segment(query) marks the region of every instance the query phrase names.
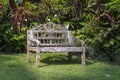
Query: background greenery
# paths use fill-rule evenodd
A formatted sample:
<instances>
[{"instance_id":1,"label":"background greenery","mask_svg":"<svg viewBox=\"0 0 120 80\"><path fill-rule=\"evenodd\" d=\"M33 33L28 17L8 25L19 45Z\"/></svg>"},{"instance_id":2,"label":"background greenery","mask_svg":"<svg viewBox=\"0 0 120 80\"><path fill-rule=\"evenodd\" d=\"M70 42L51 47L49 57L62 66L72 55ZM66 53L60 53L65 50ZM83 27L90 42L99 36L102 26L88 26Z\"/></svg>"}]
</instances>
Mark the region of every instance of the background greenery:
<instances>
[{"instance_id":1,"label":"background greenery","mask_svg":"<svg viewBox=\"0 0 120 80\"><path fill-rule=\"evenodd\" d=\"M0 1L4 6L4 8L2 12L2 16L0 16L0 51L3 52L25 52L26 50L26 30L31 28L36 25L40 23L44 23L49 21L49 20L56 23L64 25L64 26L69 25L69 29L73 31L73 33L76 37L84 40L86 44L87 52L87 57L91 59L106 61L114 62L118 64L120 63L120 13L120 0L106 0L108 1L102 0L24 0L23 3L19 3L19 0L15 0L15 5L17 9L16 8L14 13L12 10L10 4L7 0L0 0ZM21 24L19 26L18 22L19 23Z\"/></svg>"}]
</instances>

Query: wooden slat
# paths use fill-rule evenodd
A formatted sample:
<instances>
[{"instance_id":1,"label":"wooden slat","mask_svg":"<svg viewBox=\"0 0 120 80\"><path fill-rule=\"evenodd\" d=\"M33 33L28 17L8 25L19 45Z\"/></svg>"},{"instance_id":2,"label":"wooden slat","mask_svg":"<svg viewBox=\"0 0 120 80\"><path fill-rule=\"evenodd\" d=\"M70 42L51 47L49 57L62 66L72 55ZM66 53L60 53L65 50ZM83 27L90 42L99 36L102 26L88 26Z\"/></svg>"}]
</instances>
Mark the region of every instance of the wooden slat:
<instances>
[{"instance_id":1,"label":"wooden slat","mask_svg":"<svg viewBox=\"0 0 120 80\"><path fill-rule=\"evenodd\" d=\"M40 47L40 51L45 52L81 52L82 51L82 47Z\"/></svg>"},{"instance_id":2,"label":"wooden slat","mask_svg":"<svg viewBox=\"0 0 120 80\"><path fill-rule=\"evenodd\" d=\"M35 33L46 33L48 32L51 33L49 32L56 33L54 32L59 33L67 33L69 31L67 30L60 30L62 31L58 30L34 30Z\"/></svg>"},{"instance_id":3,"label":"wooden slat","mask_svg":"<svg viewBox=\"0 0 120 80\"><path fill-rule=\"evenodd\" d=\"M73 41L72 32L70 31L68 31L68 39L69 45L73 45Z\"/></svg>"},{"instance_id":4,"label":"wooden slat","mask_svg":"<svg viewBox=\"0 0 120 80\"><path fill-rule=\"evenodd\" d=\"M27 49L31 51L35 51L39 48L35 47L28 47Z\"/></svg>"},{"instance_id":5,"label":"wooden slat","mask_svg":"<svg viewBox=\"0 0 120 80\"><path fill-rule=\"evenodd\" d=\"M65 41L66 37L38 37L35 39L64 39Z\"/></svg>"},{"instance_id":6,"label":"wooden slat","mask_svg":"<svg viewBox=\"0 0 120 80\"><path fill-rule=\"evenodd\" d=\"M44 47L51 46L62 46L60 47L64 46L68 46L68 43L59 43L61 44L57 43L55 44L51 44L45 43L47 44L44 43L39 45L42 46L46 46Z\"/></svg>"}]
</instances>

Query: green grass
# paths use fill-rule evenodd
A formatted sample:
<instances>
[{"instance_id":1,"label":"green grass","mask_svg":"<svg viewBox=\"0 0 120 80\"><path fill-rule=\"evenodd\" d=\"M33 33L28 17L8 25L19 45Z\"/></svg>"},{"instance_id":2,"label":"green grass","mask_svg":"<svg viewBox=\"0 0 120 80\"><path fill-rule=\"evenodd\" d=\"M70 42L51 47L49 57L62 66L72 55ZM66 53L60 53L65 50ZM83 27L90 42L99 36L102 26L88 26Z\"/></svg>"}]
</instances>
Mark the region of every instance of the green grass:
<instances>
[{"instance_id":1,"label":"green grass","mask_svg":"<svg viewBox=\"0 0 120 80\"><path fill-rule=\"evenodd\" d=\"M80 59L76 59L74 56L74 58L70 63L67 59L67 56L62 54L48 53L44 53L46 54L41 54L41 66L40 68L36 68L35 63L35 54L32 54L32 58L31 63L27 63L26 58L26 54L19 54L9 55L1 54L0 57L0 80L120 80L120 66L108 64L109 63L97 62L91 61L87 61L88 66L82 66L80 62Z\"/></svg>"}]
</instances>

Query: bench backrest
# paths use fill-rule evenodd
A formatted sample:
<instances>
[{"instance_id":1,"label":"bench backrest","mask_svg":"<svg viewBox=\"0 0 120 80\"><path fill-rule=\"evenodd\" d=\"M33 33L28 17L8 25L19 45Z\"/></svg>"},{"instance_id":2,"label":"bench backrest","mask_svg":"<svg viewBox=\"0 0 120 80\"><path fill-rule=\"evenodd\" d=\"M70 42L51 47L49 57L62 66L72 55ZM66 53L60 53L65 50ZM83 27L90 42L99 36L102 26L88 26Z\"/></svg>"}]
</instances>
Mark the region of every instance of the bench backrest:
<instances>
[{"instance_id":1,"label":"bench backrest","mask_svg":"<svg viewBox=\"0 0 120 80\"><path fill-rule=\"evenodd\" d=\"M40 46L72 46L73 45L72 38L72 32L63 27L55 25L55 26L53 26L53 22L52 24L45 24L45 26L44 24L45 28L47 27L49 28L45 29L42 28L44 28L43 26L44 25L39 26L38 28L32 30L28 30L28 33L31 32L31 36L36 39L40 41ZM49 25L52 25L52 29L51 27L50 29L51 26ZM54 27L54 30L53 28Z\"/></svg>"}]
</instances>

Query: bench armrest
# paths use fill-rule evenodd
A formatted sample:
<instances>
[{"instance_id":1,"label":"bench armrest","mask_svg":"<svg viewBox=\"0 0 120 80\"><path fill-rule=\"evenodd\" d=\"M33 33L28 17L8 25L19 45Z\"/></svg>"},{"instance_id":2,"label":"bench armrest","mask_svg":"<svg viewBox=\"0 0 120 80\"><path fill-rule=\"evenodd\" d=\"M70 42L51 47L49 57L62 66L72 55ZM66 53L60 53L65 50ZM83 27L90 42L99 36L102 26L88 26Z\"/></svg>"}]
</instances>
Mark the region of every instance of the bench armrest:
<instances>
[{"instance_id":1,"label":"bench armrest","mask_svg":"<svg viewBox=\"0 0 120 80\"><path fill-rule=\"evenodd\" d=\"M81 44L81 46L84 47L85 46L85 42L83 40L76 38L75 37L72 33L71 37L72 36L74 42L82 43Z\"/></svg>"},{"instance_id":2,"label":"bench armrest","mask_svg":"<svg viewBox=\"0 0 120 80\"><path fill-rule=\"evenodd\" d=\"M40 41L36 39L33 37L33 33L32 30L29 30L27 33L27 37L28 41L27 39L29 45L31 42L35 42L37 45L38 47L40 45Z\"/></svg>"},{"instance_id":3,"label":"bench armrest","mask_svg":"<svg viewBox=\"0 0 120 80\"><path fill-rule=\"evenodd\" d=\"M28 37L29 40L36 43L38 47L40 45L40 41L34 38L30 37Z\"/></svg>"},{"instance_id":4,"label":"bench armrest","mask_svg":"<svg viewBox=\"0 0 120 80\"><path fill-rule=\"evenodd\" d=\"M83 47L85 46L85 42L83 40L73 37L74 41L76 42L80 42L82 47Z\"/></svg>"}]
</instances>

